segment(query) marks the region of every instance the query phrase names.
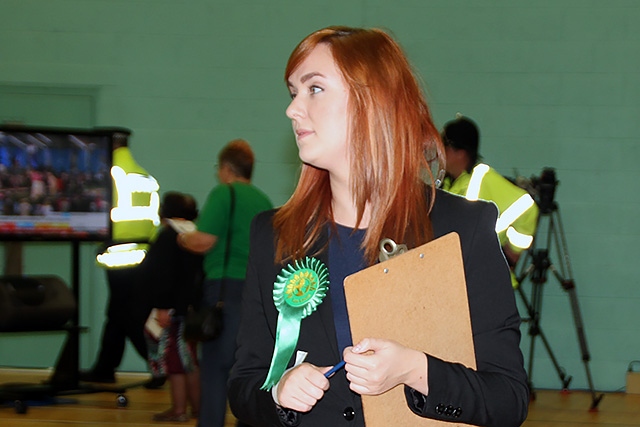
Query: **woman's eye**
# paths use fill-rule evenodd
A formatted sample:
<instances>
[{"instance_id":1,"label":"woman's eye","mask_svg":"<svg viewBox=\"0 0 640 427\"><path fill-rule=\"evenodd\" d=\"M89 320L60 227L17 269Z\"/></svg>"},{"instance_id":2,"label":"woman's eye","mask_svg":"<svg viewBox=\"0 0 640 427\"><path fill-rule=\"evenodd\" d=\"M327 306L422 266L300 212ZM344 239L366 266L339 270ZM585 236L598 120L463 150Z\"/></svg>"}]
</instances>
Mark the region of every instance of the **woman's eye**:
<instances>
[{"instance_id":1,"label":"woman's eye","mask_svg":"<svg viewBox=\"0 0 640 427\"><path fill-rule=\"evenodd\" d=\"M296 96L297 94L293 92L289 92L291 93L289 94L291 99L293 100Z\"/></svg>"},{"instance_id":2,"label":"woman's eye","mask_svg":"<svg viewBox=\"0 0 640 427\"><path fill-rule=\"evenodd\" d=\"M317 86L311 86L310 88L310 92L311 94L315 94L319 93L324 90L323 89Z\"/></svg>"}]
</instances>

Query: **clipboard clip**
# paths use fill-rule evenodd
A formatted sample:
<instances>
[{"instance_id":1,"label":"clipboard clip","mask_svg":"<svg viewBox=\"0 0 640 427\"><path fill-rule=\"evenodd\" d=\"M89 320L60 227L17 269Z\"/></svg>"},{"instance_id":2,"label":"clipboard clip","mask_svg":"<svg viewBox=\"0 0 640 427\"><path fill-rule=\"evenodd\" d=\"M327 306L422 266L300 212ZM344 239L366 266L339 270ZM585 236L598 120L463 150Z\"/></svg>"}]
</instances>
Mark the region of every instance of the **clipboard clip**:
<instances>
[{"instance_id":1,"label":"clipboard clip","mask_svg":"<svg viewBox=\"0 0 640 427\"><path fill-rule=\"evenodd\" d=\"M391 238L385 238L380 241L380 250L379 261L382 262L387 260L393 257L401 254L407 252L407 248L406 244L396 244Z\"/></svg>"}]
</instances>

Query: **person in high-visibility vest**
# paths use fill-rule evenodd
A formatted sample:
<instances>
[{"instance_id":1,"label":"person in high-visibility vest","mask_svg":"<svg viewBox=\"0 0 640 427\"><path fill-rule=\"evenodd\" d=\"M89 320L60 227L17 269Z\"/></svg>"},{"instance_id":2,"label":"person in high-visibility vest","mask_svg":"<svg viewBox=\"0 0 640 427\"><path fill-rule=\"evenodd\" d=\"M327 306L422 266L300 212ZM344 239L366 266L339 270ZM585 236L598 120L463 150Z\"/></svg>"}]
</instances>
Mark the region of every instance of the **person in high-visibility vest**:
<instances>
[{"instance_id":1,"label":"person in high-visibility vest","mask_svg":"<svg viewBox=\"0 0 640 427\"><path fill-rule=\"evenodd\" d=\"M513 270L522 252L531 246L535 234L539 210L534 200L527 191L511 182L494 169L482 162L479 153L479 131L474 121L462 115L446 123L441 135L446 151L446 174L442 187L446 191L463 196L469 200L486 200L494 202L498 206L499 214L496 230L507 261ZM512 273L512 282L515 288L519 284Z\"/></svg>"},{"instance_id":2,"label":"person in high-visibility vest","mask_svg":"<svg viewBox=\"0 0 640 427\"><path fill-rule=\"evenodd\" d=\"M112 231L112 238L105 250L96 256L97 264L106 269L110 295L106 314L107 318L103 329L101 345L97 360L91 370L80 374L80 380L109 383L115 382L115 371L121 362L127 337L141 357L146 361L148 353L143 331L145 322L150 310L135 303L133 294L137 279L137 268L144 259L150 242L154 237L160 224L159 209L160 203L158 182L134 160L127 143L130 132L123 130L113 132L113 150L111 174L113 181L113 206L111 211ZM156 388L164 383L164 378L153 378L145 385L149 388Z\"/></svg>"},{"instance_id":3,"label":"person in high-visibility vest","mask_svg":"<svg viewBox=\"0 0 640 427\"><path fill-rule=\"evenodd\" d=\"M115 133L114 138L114 145L112 166L111 171L114 187L113 207L111 211L112 229L112 244L102 253L97 256L98 264L109 270L132 267L141 263L147 251L149 242L155 234L160 223L159 210L160 203L158 182L144 169L135 161L127 144L127 134Z\"/></svg>"}]
</instances>

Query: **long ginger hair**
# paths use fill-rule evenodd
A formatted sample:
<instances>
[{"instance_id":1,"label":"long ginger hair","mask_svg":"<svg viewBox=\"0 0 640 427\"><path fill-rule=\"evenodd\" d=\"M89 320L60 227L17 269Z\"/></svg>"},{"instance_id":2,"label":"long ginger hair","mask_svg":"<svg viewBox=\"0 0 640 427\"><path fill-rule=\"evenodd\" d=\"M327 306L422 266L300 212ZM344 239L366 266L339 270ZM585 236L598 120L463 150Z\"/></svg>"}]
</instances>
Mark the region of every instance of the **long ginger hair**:
<instances>
[{"instance_id":1,"label":"long ginger hair","mask_svg":"<svg viewBox=\"0 0 640 427\"><path fill-rule=\"evenodd\" d=\"M323 43L329 46L336 64L349 88L348 109L350 113L348 138L351 173L351 188L357 210L356 227L360 224L367 204L370 208L370 220L362 246L369 264L373 264L378 256L380 239L390 238L411 248L427 242L433 238L429 213L433 205L435 194L434 180L429 163L433 160L443 164L444 153L440 139L416 76L400 46L383 30L342 27L329 27L310 34L292 52L285 70L285 83L316 46ZM331 201L331 193L328 171L303 163L298 184L292 196L274 216L274 227L277 236L276 260L298 259L307 255L327 224L334 226ZM425 174L432 190L426 190Z\"/></svg>"}]
</instances>

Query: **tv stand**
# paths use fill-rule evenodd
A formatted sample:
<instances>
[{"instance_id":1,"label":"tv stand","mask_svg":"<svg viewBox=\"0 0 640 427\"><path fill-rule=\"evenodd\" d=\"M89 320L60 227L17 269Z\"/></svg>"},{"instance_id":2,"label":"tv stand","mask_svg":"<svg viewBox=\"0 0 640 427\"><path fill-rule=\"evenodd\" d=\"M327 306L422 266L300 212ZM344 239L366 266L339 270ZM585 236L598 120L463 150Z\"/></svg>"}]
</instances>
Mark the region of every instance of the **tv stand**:
<instances>
[{"instance_id":1,"label":"tv stand","mask_svg":"<svg viewBox=\"0 0 640 427\"><path fill-rule=\"evenodd\" d=\"M127 386L104 386L80 382L79 367L80 332L85 328L79 327L79 311L77 307L70 320L64 327L50 330L66 331L67 335L64 345L58 357L54 371L49 379L40 384L8 383L0 385L0 402L12 402L17 413L26 414L28 407L28 401L40 401L54 399L58 396L64 396L105 392L117 393L116 403L117 407L125 407L129 404L125 395L127 388L143 384L134 384ZM79 295L80 268L79 263L80 241L71 241L72 253L71 290L77 306L80 300ZM46 329L37 329L29 332L42 332Z\"/></svg>"}]
</instances>

